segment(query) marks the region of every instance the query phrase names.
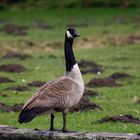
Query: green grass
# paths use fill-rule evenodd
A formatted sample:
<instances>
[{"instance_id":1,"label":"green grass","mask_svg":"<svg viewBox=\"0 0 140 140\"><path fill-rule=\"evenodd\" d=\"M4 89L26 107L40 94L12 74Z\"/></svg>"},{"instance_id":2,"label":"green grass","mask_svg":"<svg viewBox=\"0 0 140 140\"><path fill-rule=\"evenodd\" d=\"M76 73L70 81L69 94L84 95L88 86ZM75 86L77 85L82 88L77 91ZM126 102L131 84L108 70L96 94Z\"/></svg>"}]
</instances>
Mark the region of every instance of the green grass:
<instances>
[{"instance_id":1,"label":"green grass","mask_svg":"<svg viewBox=\"0 0 140 140\"><path fill-rule=\"evenodd\" d=\"M62 42L63 40L64 32L67 27L67 25L72 24L87 24L87 26L85 27L77 27L77 28L82 35L82 36L96 38L101 36L103 31L107 31L111 34L120 35L125 34L129 32L134 33L132 32L137 32L140 28L140 27L134 24L138 24L134 21L137 15L138 17L140 10L137 8L117 8L113 9L113 13L111 8L99 8L89 9L83 8L85 9L66 9L60 10L62 9L52 10L39 10L41 11L33 10L22 10L4 11L0 11L0 19L5 19L9 21L10 23L14 23L18 25L22 25L27 26L29 27L29 31L28 36L18 37L20 36L11 36L4 33L1 33L0 42L9 42L25 40L30 40L34 42L51 41L56 42L60 41ZM53 31L49 29L44 30L38 29L33 26L33 21L35 21L36 20L41 20L54 27ZM122 20L120 24L118 20ZM0 26L2 29L2 23Z\"/></svg>"},{"instance_id":2,"label":"green grass","mask_svg":"<svg viewBox=\"0 0 140 140\"><path fill-rule=\"evenodd\" d=\"M139 71L140 67L140 54L139 56L140 49L139 44L130 44L117 46L107 43L100 47L86 48L73 48L78 61L82 59L87 60L91 60L103 66L104 70L100 75L87 74L83 76L86 85L90 79L94 77L104 77L116 72L125 72L133 76L131 78L120 81L125 86L110 88L106 87L100 88L90 88L100 93L98 97L93 97L90 99L99 105L104 109L101 111L92 111L73 113L68 113L68 129L72 130L100 132L102 131L115 132L132 132L136 133L139 132L140 125L128 123L129 124L121 123L109 123L99 124L95 122L103 117L107 116L123 114L130 114L136 117L140 116L139 110L140 105L133 102L134 96L139 96L140 86L139 87L140 79L140 75ZM10 42L12 47L12 43L16 43L21 40L30 40L39 44L45 41L52 42L59 42L63 43L63 39L65 27L71 20L70 19L74 17L73 23L81 23L88 19L87 22L89 26L85 27L78 27L77 29L80 33L82 37L77 40L76 43L86 37L91 40L100 40L104 36L108 36L101 33L104 31L108 31L110 35L118 36L136 34L134 33L139 33L140 26L135 26L135 23L131 21L131 18L136 16L140 10L136 9L86 9L84 10L80 9L72 9L74 10L40 11L41 12L33 11L8 11L0 12L0 18L8 19L11 21L20 25L26 25L31 26L31 20L36 19L42 19L56 27L54 30L48 30L30 29L29 35L22 37L17 37L0 33L0 45L4 43ZM29 82L36 80L49 81L64 74L65 66L64 68L63 49L61 46L60 49L56 49L46 52L42 51L36 52L32 52L33 58L25 60L12 59L8 60L1 59L0 64L9 64L16 63L24 65L29 71L20 74L16 74L3 72L0 72L0 76L6 76L17 81L14 83L0 84L0 93L4 93L9 94L7 98L0 96L0 102L10 105L24 102L38 89L34 88L29 91L18 93L11 91L4 91L3 89L10 86L19 85L25 85ZM44 116L38 117L28 124L20 124L17 122L19 113L9 112L11 113L1 112L0 115L0 124L5 124L15 126L22 128L32 128L49 129L49 116ZM55 124L56 128L62 128L62 122L61 113L56 114ZM117 16L122 16L126 18L127 23L117 23L112 20ZM56 59L50 58L50 54L56 55ZM22 51L26 52L29 48L25 46Z\"/></svg>"}]
</instances>

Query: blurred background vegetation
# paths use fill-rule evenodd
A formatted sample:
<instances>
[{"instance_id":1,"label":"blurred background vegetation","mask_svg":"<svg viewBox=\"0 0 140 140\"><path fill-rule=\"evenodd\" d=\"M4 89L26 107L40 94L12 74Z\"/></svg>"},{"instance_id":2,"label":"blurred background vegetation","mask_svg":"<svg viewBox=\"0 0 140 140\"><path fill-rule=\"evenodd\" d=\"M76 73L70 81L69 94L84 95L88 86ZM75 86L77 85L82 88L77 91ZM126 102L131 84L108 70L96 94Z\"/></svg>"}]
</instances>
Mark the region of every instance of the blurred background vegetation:
<instances>
[{"instance_id":1,"label":"blurred background vegetation","mask_svg":"<svg viewBox=\"0 0 140 140\"><path fill-rule=\"evenodd\" d=\"M49 0L0 0L0 9L5 9L10 7L15 8L31 9L37 7L42 9L43 8L48 8L52 9L57 8L68 8L91 7L140 7L140 1L138 0L53 0L55 1Z\"/></svg>"}]
</instances>

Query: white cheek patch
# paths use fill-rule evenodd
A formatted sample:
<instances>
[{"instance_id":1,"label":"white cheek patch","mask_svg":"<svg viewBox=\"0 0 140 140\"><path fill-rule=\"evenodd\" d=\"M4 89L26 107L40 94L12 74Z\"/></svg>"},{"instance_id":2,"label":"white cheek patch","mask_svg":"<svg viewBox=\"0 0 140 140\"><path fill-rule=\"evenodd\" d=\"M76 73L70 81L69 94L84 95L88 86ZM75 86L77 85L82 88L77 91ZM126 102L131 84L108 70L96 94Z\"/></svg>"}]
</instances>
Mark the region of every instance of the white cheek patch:
<instances>
[{"instance_id":1,"label":"white cheek patch","mask_svg":"<svg viewBox=\"0 0 140 140\"><path fill-rule=\"evenodd\" d=\"M67 37L69 38L73 38L73 36L69 33L71 32L67 31Z\"/></svg>"}]
</instances>

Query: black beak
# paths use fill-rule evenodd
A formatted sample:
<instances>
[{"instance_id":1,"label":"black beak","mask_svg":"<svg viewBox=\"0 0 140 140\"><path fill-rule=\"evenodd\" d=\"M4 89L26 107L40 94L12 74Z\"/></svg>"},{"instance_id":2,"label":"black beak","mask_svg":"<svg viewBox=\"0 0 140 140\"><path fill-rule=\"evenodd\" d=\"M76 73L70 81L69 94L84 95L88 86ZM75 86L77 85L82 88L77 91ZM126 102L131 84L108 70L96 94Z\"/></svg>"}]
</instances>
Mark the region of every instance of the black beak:
<instances>
[{"instance_id":1,"label":"black beak","mask_svg":"<svg viewBox=\"0 0 140 140\"><path fill-rule=\"evenodd\" d=\"M80 34L76 32L74 33L74 37L80 37Z\"/></svg>"}]
</instances>

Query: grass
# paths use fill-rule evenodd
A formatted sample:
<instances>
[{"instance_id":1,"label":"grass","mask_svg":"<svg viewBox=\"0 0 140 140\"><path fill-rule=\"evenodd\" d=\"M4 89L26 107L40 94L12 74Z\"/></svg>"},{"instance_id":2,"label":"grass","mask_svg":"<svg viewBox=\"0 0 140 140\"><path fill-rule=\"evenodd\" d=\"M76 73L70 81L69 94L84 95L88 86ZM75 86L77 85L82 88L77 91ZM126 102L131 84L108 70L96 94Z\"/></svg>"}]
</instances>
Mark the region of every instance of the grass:
<instances>
[{"instance_id":1,"label":"grass","mask_svg":"<svg viewBox=\"0 0 140 140\"><path fill-rule=\"evenodd\" d=\"M106 87L100 88L90 88L100 93L98 97L93 97L90 99L99 105L104 109L101 111L90 111L74 113L68 113L68 128L71 130L85 131L102 132L108 131L109 132L124 132L135 133L139 132L140 125L128 123L129 124L119 123L108 123L100 124L95 122L103 117L120 114L130 114L136 117L140 115L139 109L140 105L133 102L134 97L139 96L140 86L139 88L140 78L140 74L139 72L140 66L139 62L140 58L139 52L140 52L139 44L129 44L117 46L110 43L102 44L100 47L84 48L74 48L75 54L78 60L84 59L85 60L91 60L103 66L104 72L99 75L88 74L83 76L85 84L93 77L104 77L116 72L125 72L133 76L127 80L121 81L125 86L110 88ZM24 37L8 35L4 33L0 33L0 45L7 43L16 50L17 48L13 44L21 40L25 41L27 40L35 42L39 44L46 41L51 42L59 42L63 43L63 36L66 25L71 22L78 23L85 23L85 19L88 26L86 27L77 27L77 30L81 33L82 37L77 40L76 43L86 37L94 43L93 40L98 41L103 37L109 35L119 36L135 34L139 34L139 26L135 26L136 22L132 22L132 18L138 15L139 9L84 9L86 10L78 9L69 10L65 9L64 11L60 10L42 11L39 12L35 11L0 11L0 19L6 19L20 25L26 25L31 28L28 35ZM62 47L45 52L41 48L39 52L34 52L34 49L38 50L37 46L33 46L36 48L30 48L33 56L33 58L25 60L12 59L8 60L1 59L0 64L18 63L23 65L30 70L20 74L15 74L3 72L0 72L0 76L6 76L17 81L14 83L4 84L0 84L0 93L4 93L9 94L7 98L0 96L0 101L6 104L11 105L15 103L21 103L26 101L38 89L34 88L29 91L18 93L12 91L4 91L3 89L10 86L19 85L24 85L34 80L48 81L60 76L63 75L64 71L63 49ZM5 124L15 126L22 128L32 128L49 129L49 116L44 116L38 117L31 122L27 124L20 125L17 121L19 113L9 112L1 112L0 117L0 124ZM34 19L40 19L44 20L55 27L53 30L42 30L30 27L33 25L31 24ZM62 122L61 114L57 112L55 123L56 128L61 128ZM120 17L124 17L126 22L117 23L113 19L118 16ZM25 52L29 48L25 46L18 49ZM56 56L56 59L48 57L52 54ZM103 31L108 31L107 35L102 34ZM73 18L73 21L69 20Z\"/></svg>"},{"instance_id":2,"label":"grass","mask_svg":"<svg viewBox=\"0 0 140 140\"><path fill-rule=\"evenodd\" d=\"M77 27L81 34L85 36L99 37L102 33L102 31L106 30L113 34L124 34L130 32L138 32L139 26L135 26L136 22L133 22L134 18L139 14L140 10L137 8L131 8L127 9L123 8L122 9L118 8L113 9L113 13L111 8L91 9L86 9L85 7L85 10L81 9L67 9L59 10L61 9L55 10L48 10L38 11L34 10L30 11L21 10L5 11L1 11L0 18L0 19L4 19L10 22L11 23L15 23L18 25L22 25L30 27L29 31L29 35L21 38L22 37L14 36L6 36L8 35L3 33L0 39L1 42L9 41L26 40L31 40L35 42L41 41L45 41L47 38L47 41L54 41L55 39L55 42L59 41L63 41L63 33L67 27L66 26L70 24L87 24L87 27L83 27L81 28ZM33 23L36 20L41 20L54 27L54 30L46 30L44 31L34 28ZM118 22L123 22L121 24ZM117 20L118 17L118 21ZM121 20L122 17L122 21Z\"/></svg>"}]
</instances>

